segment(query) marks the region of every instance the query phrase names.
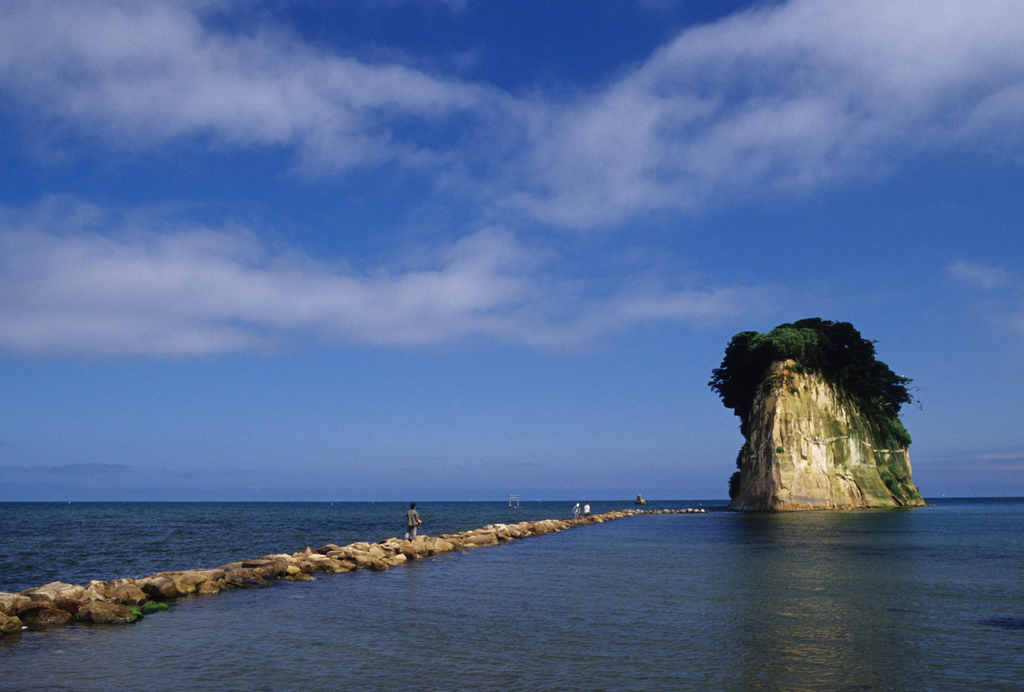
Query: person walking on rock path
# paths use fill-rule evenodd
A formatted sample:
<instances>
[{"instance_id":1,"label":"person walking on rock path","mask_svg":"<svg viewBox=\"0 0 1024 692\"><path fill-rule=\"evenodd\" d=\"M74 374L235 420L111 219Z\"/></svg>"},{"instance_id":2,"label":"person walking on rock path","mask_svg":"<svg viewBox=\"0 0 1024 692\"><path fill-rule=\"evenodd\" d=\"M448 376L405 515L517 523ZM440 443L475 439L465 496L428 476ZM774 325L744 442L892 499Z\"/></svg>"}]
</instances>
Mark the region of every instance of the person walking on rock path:
<instances>
[{"instance_id":1,"label":"person walking on rock path","mask_svg":"<svg viewBox=\"0 0 1024 692\"><path fill-rule=\"evenodd\" d=\"M580 504L578 501L572 509L572 514L574 519L575 519L579 518L580 512Z\"/></svg>"},{"instance_id":2,"label":"person walking on rock path","mask_svg":"<svg viewBox=\"0 0 1024 692\"><path fill-rule=\"evenodd\" d=\"M591 513L591 509L589 503L585 503L583 508L583 512L584 516L590 516Z\"/></svg>"},{"instance_id":3,"label":"person walking on rock path","mask_svg":"<svg viewBox=\"0 0 1024 692\"><path fill-rule=\"evenodd\" d=\"M423 524L416 509L416 503L412 503L407 513L407 531L405 536L406 540L415 540L417 536L417 528Z\"/></svg>"}]
</instances>

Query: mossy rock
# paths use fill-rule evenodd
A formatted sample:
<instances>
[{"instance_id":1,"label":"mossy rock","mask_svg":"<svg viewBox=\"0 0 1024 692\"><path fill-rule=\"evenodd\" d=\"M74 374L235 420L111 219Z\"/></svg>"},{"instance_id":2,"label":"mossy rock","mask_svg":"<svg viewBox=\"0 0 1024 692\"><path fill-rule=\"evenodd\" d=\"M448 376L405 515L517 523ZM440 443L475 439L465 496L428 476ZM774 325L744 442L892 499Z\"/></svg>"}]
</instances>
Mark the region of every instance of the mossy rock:
<instances>
[{"instance_id":1,"label":"mossy rock","mask_svg":"<svg viewBox=\"0 0 1024 692\"><path fill-rule=\"evenodd\" d=\"M138 611L139 615L148 615L160 611L170 610L170 605L166 603L154 602L148 602L139 607Z\"/></svg>"}]
</instances>

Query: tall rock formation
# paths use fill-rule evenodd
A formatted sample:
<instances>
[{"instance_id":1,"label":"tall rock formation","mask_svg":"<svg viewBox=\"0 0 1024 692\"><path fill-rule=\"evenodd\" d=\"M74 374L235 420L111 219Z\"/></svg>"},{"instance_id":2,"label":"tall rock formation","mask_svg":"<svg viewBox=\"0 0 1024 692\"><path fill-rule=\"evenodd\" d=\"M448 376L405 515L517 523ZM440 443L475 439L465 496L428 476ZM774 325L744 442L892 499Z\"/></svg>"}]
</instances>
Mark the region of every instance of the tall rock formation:
<instances>
[{"instance_id":1,"label":"tall rock formation","mask_svg":"<svg viewBox=\"0 0 1024 692\"><path fill-rule=\"evenodd\" d=\"M762 510L841 509L920 505L924 503L912 481L908 447L882 435L860 411L857 406L817 373L805 372L792 360L773 362L769 368L768 385L756 394L751 410L747 440L740 454L739 487L729 506L739 510Z\"/></svg>"},{"instance_id":2,"label":"tall rock formation","mask_svg":"<svg viewBox=\"0 0 1024 692\"><path fill-rule=\"evenodd\" d=\"M766 511L817 509L843 509L923 505L923 500L912 482L908 448L911 439L899 418L900 405L913 401L907 387L911 380L897 375L875 357L874 342L864 339L851 324L813 318L779 326L767 333L743 332L732 337L721 367L715 370L710 385L740 418L745 442L736 462L739 470L730 481L730 509Z\"/></svg>"}]
</instances>

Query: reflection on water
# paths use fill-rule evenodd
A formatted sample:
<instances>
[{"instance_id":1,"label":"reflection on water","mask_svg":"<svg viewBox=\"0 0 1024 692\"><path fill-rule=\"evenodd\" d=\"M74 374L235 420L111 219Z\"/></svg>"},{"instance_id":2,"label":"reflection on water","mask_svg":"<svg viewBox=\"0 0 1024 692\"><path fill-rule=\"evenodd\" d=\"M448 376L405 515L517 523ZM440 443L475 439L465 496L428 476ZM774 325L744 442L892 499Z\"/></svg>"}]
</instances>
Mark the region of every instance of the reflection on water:
<instances>
[{"instance_id":1,"label":"reflection on water","mask_svg":"<svg viewBox=\"0 0 1024 692\"><path fill-rule=\"evenodd\" d=\"M912 579L913 557L897 549L906 511L882 511L867 513L811 513L744 516L732 524L735 556L734 588L746 616L737 621L732 639L744 650L743 659L754 663L744 669L743 685L752 689L777 681L788 681L784 689L880 689L914 674L906 665L914 659L902 624L895 622L893 613L906 608L901 597L905 580Z\"/></svg>"},{"instance_id":2,"label":"reflection on water","mask_svg":"<svg viewBox=\"0 0 1024 692\"><path fill-rule=\"evenodd\" d=\"M729 638L744 650L740 660L747 661L741 685L749 689L819 690L824 689L1019 689L1023 668L1020 659L1024 642L985 630L978 612L1024 612L1019 572L1022 557L1021 540L1008 517L1021 518L1019 502L1012 513L991 513L983 505L971 511L950 512L947 508L904 509L846 513L807 513L740 516L730 525L734 586L745 617L734 620L735 630ZM1014 618L990 618L1006 623Z\"/></svg>"}]
</instances>

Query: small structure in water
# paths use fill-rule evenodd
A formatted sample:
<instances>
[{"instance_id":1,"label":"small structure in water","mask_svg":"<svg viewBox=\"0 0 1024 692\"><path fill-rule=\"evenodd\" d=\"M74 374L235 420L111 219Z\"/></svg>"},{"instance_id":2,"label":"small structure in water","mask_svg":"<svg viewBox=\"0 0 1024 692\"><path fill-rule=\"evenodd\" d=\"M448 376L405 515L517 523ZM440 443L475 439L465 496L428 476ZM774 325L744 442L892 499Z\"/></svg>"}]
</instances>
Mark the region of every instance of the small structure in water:
<instances>
[{"instance_id":1,"label":"small structure in water","mask_svg":"<svg viewBox=\"0 0 1024 692\"><path fill-rule=\"evenodd\" d=\"M642 497L642 494L638 494L636 498L635 503L637 505L645 505L647 504L646 500Z\"/></svg>"}]
</instances>

